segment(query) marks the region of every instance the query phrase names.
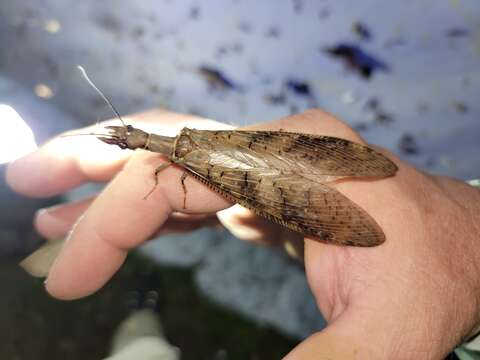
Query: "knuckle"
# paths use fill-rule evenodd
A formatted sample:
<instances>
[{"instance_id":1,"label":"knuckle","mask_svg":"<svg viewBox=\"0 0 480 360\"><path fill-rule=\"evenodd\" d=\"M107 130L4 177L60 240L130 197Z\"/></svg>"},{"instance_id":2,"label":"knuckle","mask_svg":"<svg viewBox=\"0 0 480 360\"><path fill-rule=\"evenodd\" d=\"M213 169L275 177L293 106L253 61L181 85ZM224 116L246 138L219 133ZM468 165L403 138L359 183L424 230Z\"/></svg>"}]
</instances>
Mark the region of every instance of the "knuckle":
<instances>
[{"instance_id":1,"label":"knuckle","mask_svg":"<svg viewBox=\"0 0 480 360\"><path fill-rule=\"evenodd\" d=\"M325 111L320 109L321 108L312 108L305 110L302 114L302 116L309 118L320 118L328 116L329 117L333 117L332 115Z\"/></svg>"},{"instance_id":2,"label":"knuckle","mask_svg":"<svg viewBox=\"0 0 480 360\"><path fill-rule=\"evenodd\" d=\"M338 133L340 137L343 137L357 142L364 143L363 139L360 136L350 125L343 120L321 109L314 108L307 110L303 113L301 115L306 121L310 123L314 121L320 121L326 126L332 129L334 129L335 133Z\"/></svg>"}]
</instances>

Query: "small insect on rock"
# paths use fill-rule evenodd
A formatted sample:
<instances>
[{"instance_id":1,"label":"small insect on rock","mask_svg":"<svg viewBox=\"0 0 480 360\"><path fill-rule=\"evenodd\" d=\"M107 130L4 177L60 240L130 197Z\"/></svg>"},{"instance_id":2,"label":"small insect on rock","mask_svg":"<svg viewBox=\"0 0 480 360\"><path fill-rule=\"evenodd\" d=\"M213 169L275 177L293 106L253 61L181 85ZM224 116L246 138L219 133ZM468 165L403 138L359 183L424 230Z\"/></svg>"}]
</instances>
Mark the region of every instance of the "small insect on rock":
<instances>
[{"instance_id":1,"label":"small insect on rock","mask_svg":"<svg viewBox=\"0 0 480 360\"><path fill-rule=\"evenodd\" d=\"M172 162L184 167L187 172L229 200L252 210L259 215L304 235L332 244L359 246L375 246L385 242L385 236L379 225L360 207L329 185L333 181L348 177L375 178L391 176L397 172L397 166L387 158L369 147L339 138L278 131L245 131L241 130L221 131L197 130L185 128L175 137L168 137L146 132L129 125L125 126L107 126L107 135L97 137L107 144L117 145L123 149L142 149L166 155ZM165 167L160 166L155 175Z\"/></svg>"}]
</instances>

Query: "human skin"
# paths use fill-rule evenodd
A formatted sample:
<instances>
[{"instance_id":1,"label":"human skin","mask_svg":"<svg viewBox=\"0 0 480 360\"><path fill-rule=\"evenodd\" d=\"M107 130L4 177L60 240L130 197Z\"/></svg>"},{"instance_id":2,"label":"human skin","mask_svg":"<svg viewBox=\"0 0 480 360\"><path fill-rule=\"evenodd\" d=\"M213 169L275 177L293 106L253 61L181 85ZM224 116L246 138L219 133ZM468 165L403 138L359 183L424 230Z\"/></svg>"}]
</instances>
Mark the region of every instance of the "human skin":
<instances>
[{"instance_id":1,"label":"human skin","mask_svg":"<svg viewBox=\"0 0 480 360\"><path fill-rule=\"evenodd\" d=\"M363 208L377 221L386 234L386 243L372 248L340 247L305 238L305 267L308 281L320 310L329 323L325 329L309 337L288 354L284 359L441 359L473 332L480 322L480 191L461 182L448 178L431 176L418 170L384 150L378 149L395 162L399 169L394 177L369 181L354 179L336 183L337 189ZM37 230L48 239L60 238L70 232L68 239L48 276L45 289L58 299L73 299L89 295L104 285L122 264L129 250L141 244L158 232L184 231L215 222L210 215L231 205L222 197L191 177L186 180L187 194L186 209L183 209L182 169L173 165L158 173L159 185L147 199L143 199L153 186L153 172L166 158L144 151L127 152L104 144L92 137L56 138L35 152L11 164L7 172L7 181L16 192L33 197L47 197L62 193L87 181L111 181L96 198L43 210L38 213L35 222ZM362 139L344 123L329 114L319 110L312 110L305 113L250 127L256 129L272 129L335 136L362 143ZM292 235L277 227L248 213L230 210L221 222L245 240L280 242ZM213 128L219 125L208 120L157 110L129 117L127 123L151 130L197 125ZM72 148L71 144L81 138L90 138L88 148Z\"/></svg>"}]
</instances>

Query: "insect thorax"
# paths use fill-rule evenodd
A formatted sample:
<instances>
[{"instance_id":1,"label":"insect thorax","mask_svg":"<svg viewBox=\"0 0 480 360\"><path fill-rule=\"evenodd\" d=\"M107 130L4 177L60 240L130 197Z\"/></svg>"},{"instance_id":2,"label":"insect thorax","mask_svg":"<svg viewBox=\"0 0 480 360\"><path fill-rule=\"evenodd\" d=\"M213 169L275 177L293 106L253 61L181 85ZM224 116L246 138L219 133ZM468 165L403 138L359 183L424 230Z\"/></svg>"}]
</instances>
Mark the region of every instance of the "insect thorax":
<instances>
[{"instance_id":1,"label":"insect thorax","mask_svg":"<svg viewBox=\"0 0 480 360\"><path fill-rule=\"evenodd\" d=\"M174 143L174 148L172 160L179 160L183 159L186 155L198 147L197 146L191 136L191 129L184 128L181 132L176 139Z\"/></svg>"}]
</instances>

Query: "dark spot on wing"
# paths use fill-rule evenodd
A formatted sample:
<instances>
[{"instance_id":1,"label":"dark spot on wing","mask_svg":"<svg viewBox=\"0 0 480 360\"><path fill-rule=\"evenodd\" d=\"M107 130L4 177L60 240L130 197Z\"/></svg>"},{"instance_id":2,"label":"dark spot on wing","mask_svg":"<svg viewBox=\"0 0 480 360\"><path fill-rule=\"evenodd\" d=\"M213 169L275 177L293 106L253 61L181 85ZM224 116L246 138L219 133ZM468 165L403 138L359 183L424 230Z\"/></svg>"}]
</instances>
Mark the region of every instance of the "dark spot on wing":
<instances>
[{"instance_id":1,"label":"dark spot on wing","mask_svg":"<svg viewBox=\"0 0 480 360\"><path fill-rule=\"evenodd\" d=\"M245 170L243 178L243 181L239 181L241 189L241 192L250 199L255 199L257 195L258 191L258 190L257 186L258 182L255 178L250 178L249 172Z\"/></svg>"},{"instance_id":2,"label":"dark spot on wing","mask_svg":"<svg viewBox=\"0 0 480 360\"><path fill-rule=\"evenodd\" d=\"M255 144L259 144L263 145L265 150L268 145L268 143L273 137L271 132L265 131L267 132L255 132L250 135L250 140L248 146L250 148Z\"/></svg>"}]
</instances>

